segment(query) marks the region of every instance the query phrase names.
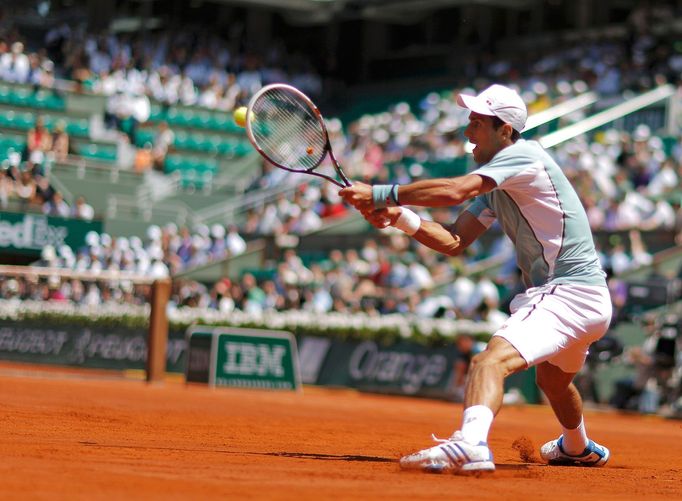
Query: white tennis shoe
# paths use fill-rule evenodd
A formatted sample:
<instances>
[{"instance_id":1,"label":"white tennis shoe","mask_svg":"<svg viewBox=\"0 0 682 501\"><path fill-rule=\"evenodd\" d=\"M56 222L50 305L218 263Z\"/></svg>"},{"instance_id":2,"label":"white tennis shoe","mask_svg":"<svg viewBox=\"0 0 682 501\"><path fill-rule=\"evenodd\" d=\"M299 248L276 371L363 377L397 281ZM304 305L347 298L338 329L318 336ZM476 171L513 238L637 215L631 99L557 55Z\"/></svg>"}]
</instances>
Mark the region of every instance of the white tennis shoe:
<instances>
[{"instance_id":1,"label":"white tennis shoe","mask_svg":"<svg viewBox=\"0 0 682 501\"><path fill-rule=\"evenodd\" d=\"M589 440L588 445L580 455L570 455L565 452L563 448L563 435L557 439L548 442L541 447L540 452L541 457L551 465L578 466L602 466L607 463L610 457L610 452L607 448Z\"/></svg>"},{"instance_id":2,"label":"white tennis shoe","mask_svg":"<svg viewBox=\"0 0 682 501\"><path fill-rule=\"evenodd\" d=\"M440 444L400 458L400 468L418 470L435 473L448 472L454 473L461 472L484 471L494 471L495 467L492 454L486 443L482 442L476 445L465 442L460 431L456 431L449 439L440 439L432 435L433 440Z\"/></svg>"}]
</instances>

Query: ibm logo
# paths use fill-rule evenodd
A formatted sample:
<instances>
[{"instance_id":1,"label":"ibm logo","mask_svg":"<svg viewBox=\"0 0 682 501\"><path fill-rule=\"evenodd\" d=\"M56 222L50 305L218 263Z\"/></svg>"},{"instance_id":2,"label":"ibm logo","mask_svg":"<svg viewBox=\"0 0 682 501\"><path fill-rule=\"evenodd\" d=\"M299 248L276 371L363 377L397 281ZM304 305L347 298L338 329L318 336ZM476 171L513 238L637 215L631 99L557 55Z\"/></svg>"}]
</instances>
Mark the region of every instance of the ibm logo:
<instances>
[{"instance_id":1,"label":"ibm logo","mask_svg":"<svg viewBox=\"0 0 682 501\"><path fill-rule=\"evenodd\" d=\"M252 376L250 375L282 377L286 374L282 362L283 358L287 351L285 346L279 345L257 344L237 342L228 342L223 345L226 351L227 359L223 366L224 372L228 375Z\"/></svg>"}]
</instances>

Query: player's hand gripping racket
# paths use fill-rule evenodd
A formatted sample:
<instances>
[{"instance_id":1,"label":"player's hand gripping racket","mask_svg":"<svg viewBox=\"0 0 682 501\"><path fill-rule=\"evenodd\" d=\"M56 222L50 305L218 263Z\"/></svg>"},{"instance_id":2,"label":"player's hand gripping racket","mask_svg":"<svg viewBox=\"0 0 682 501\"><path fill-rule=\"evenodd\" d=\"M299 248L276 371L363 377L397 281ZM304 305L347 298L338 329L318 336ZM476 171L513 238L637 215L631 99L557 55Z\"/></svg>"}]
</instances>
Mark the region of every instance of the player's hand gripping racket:
<instances>
[{"instance_id":1,"label":"player's hand gripping racket","mask_svg":"<svg viewBox=\"0 0 682 501\"><path fill-rule=\"evenodd\" d=\"M272 164L287 171L305 173L323 178L342 188L351 186L333 154L324 120L319 110L307 96L294 87L284 84L273 84L264 87L252 97L247 107L246 118L246 129L249 140L260 154ZM328 155L340 180L321 172L317 169Z\"/></svg>"}]
</instances>

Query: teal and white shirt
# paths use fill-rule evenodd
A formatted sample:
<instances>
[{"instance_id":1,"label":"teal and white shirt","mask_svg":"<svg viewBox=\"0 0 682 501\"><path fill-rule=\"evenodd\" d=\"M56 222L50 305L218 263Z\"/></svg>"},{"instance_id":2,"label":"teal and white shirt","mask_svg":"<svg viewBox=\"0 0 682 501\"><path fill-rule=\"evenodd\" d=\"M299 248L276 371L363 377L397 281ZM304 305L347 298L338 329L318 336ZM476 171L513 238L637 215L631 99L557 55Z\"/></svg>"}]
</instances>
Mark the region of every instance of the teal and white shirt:
<instances>
[{"instance_id":1,"label":"teal and white shirt","mask_svg":"<svg viewBox=\"0 0 682 501\"><path fill-rule=\"evenodd\" d=\"M492 178L498 186L490 192L475 198L467 209L487 228L497 219L505 233L510 237L516 248L517 262L527 286L539 286L547 284L563 284L606 285L605 276L595 249L586 213L575 191L557 164L547 152L535 141L520 140L498 152L490 162L479 167L471 173Z\"/></svg>"}]
</instances>

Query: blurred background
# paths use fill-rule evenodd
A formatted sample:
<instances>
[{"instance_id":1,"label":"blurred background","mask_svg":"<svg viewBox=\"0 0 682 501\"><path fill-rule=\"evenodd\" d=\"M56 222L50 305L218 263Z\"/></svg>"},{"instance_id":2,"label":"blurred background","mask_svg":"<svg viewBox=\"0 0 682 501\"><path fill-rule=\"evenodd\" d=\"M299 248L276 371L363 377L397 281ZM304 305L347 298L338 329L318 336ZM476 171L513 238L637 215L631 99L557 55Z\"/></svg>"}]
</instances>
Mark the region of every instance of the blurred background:
<instances>
[{"instance_id":1,"label":"blurred background","mask_svg":"<svg viewBox=\"0 0 682 501\"><path fill-rule=\"evenodd\" d=\"M510 299L522 289L511 244L495 226L460 259L437 255L396 231L375 231L339 199L335 186L287 173L264 163L232 120L232 111L267 83L288 82L313 97L327 119L334 150L350 177L368 182L404 183L421 178L461 175L472 167L463 131L468 115L453 102L459 91L476 93L495 81L517 88L531 114L523 137L540 141L554 155L577 190L586 209L611 290L615 314L611 331L593 348L578 382L588 404L675 417L682 415L680 308L682 268L682 145L681 140L682 2L618 0L239 0L32 0L24 2L0 1L0 264L17 266L0 272L0 360L123 369L143 368L150 279L171 277L168 371L184 373L184 329L193 322L292 329L306 358L303 381L314 384L337 384L458 400L469 358L507 317ZM387 341L405 352L447 353L447 367L436 382L405 385L406 368L384 382L369 374L324 380L324 365L335 342ZM511 383L508 402L541 400L531 378ZM423 217L451 223L460 208L423 212ZM111 272L105 280L91 274Z\"/></svg>"}]
</instances>

